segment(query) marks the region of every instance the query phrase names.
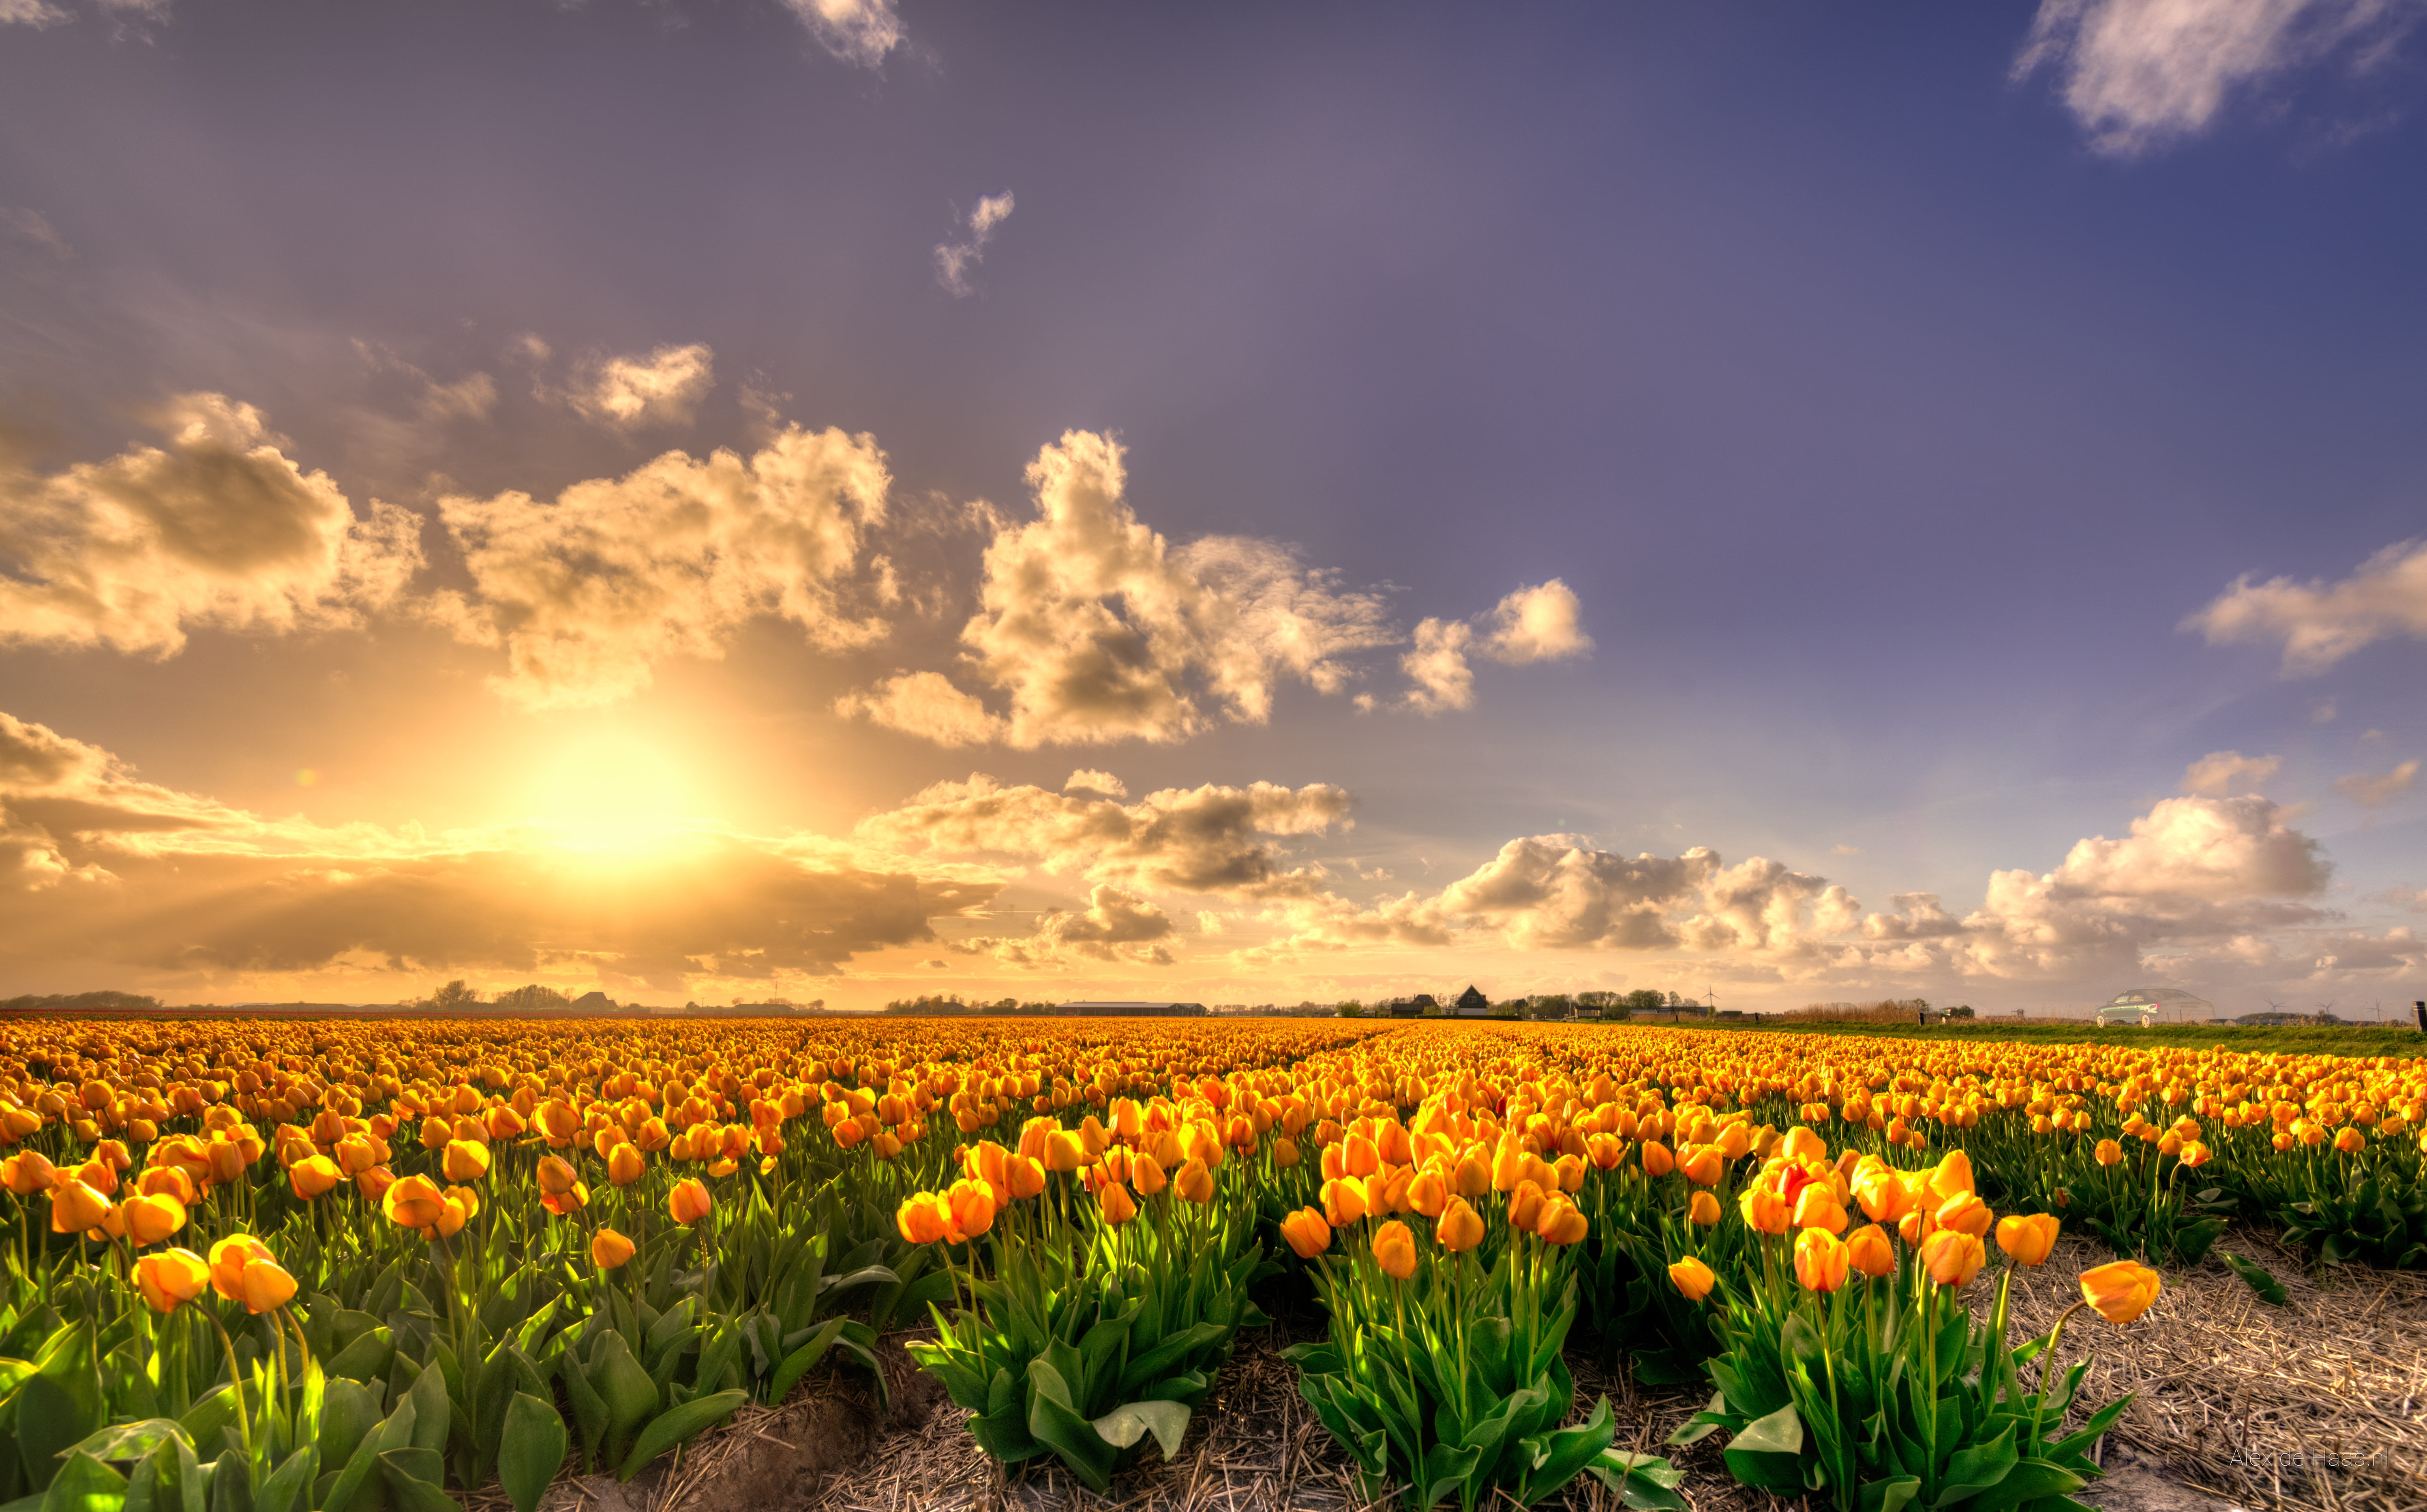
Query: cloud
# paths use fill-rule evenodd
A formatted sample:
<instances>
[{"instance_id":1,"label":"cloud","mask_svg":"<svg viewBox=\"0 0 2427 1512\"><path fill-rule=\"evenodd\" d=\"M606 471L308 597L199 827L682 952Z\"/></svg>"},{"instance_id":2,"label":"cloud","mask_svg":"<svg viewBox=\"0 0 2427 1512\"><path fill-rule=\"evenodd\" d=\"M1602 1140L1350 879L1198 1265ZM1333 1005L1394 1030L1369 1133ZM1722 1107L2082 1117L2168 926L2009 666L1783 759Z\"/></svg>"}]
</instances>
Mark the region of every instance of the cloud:
<instances>
[{"instance_id":1,"label":"cloud","mask_svg":"<svg viewBox=\"0 0 2427 1512\"><path fill-rule=\"evenodd\" d=\"M73 251L45 215L34 209L0 207L0 234L36 248L62 262L73 259ZM0 24L12 20L7 8L15 0L0 0Z\"/></svg>"},{"instance_id":2,"label":"cloud","mask_svg":"<svg viewBox=\"0 0 2427 1512\"><path fill-rule=\"evenodd\" d=\"M980 773L962 783L938 783L906 805L862 821L854 836L863 845L917 856L1000 856L1119 886L1249 900L1314 897L1326 873L1318 867L1293 867L1277 839L1327 833L1335 824L1346 829L1350 797L1340 788L1318 784L1295 789L1275 784L1158 790L1131 805L1027 786L1005 787Z\"/></svg>"},{"instance_id":3,"label":"cloud","mask_svg":"<svg viewBox=\"0 0 2427 1512\"><path fill-rule=\"evenodd\" d=\"M72 19L68 12L42 0L0 0L0 24L24 24L39 29Z\"/></svg>"},{"instance_id":4,"label":"cloud","mask_svg":"<svg viewBox=\"0 0 2427 1512\"><path fill-rule=\"evenodd\" d=\"M616 356L585 363L563 399L579 413L603 424L627 430L652 425L687 424L692 418L698 401L713 384L713 352L705 343L658 347L646 356Z\"/></svg>"},{"instance_id":5,"label":"cloud","mask_svg":"<svg viewBox=\"0 0 2427 1512\"><path fill-rule=\"evenodd\" d=\"M886 633L882 623L851 618L837 596L869 528L885 518L888 474L873 437L794 427L784 430L748 458L723 447L703 459L672 450L623 478L578 482L546 505L518 491L482 499L450 495L438 507L474 580L473 595L438 594L429 612L467 642L506 648L511 674L490 683L504 697L530 708L588 707L615 702L650 686L655 664L676 655L717 658L743 623L759 615L777 615L802 626L811 642L832 648L864 643Z\"/></svg>"},{"instance_id":6,"label":"cloud","mask_svg":"<svg viewBox=\"0 0 2427 1512\"><path fill-rule=\"evenodd\" d=\"M1466 655L1473 640L1473 627L1464 622L1428 618L1417 625L1413 649L1401 658L1401 668L1415 685L1405 696L1407 707L1427 715L1473 707L1473 673Z\"/></svg>"},{"instance_id":7,"label":"cloud","mask_svg":"<svg viewBox=\"0 0 2427 1512\"><path fill-rule=\"evenodd\" d=\"M2247 781L2253 788L2264 783L2279 770L2282 760L2279 756L2245 757L2232 751L2211 753L2188 766L2181 786L2183 793L2225 796L2237 781Z\"/></svg>"},{"instance_id":8,"label":"cloud","mask_svg":"<svg viewBox=\"0 0 2427 1512\"><path fill-rule=\"evenodd\" d=\"M897 678L846 701L852 709L908 730L972 740L985 731L1020 749L1134 739L1170 742L1199 732L1219 717L1253 724L1268 721L1279 684L1294 677L1328 693L1344 688L1351 674L1340 657L1393 640L1379 595L1343 591L1334 573L1306 568L1288 548L1262 540L1214 536L1176 550L1139 520L1126 499L1122 447L1106 436L1073 431L1042 449L1027 472L1039 517L1026 524L1001 523L985 553L980 610L960 633L975 678L1008 696L1007 715L985 714L972 695L953 696L937 674Z\"/></svg>"},{"instance_id":9,"label":"cloud","mask_svg":"<svg viewBox=\"0 0 2427 1512\"><path fill-rule=\"evenodd\" d=\"M375 370L398 373L409 380L417 391L414 404L422 418L434 423L453 419L486 420L496 407L497 393L496 382L487 373L476 371L451 383L443 383L379 344L357 340L354 348Z\"/></svg>"},{"instance_id":10,"label":"cloud","mask_svg":"<svg viewBox=\"0 0 2427 1512\"><path fill-rule=\"evenodd\" d=\"M1428 715L1472 707L1474 698L1469 651L1477 650L1493 660L1517 665L1570 658L1589 653L1594 643L1580 626L1581 607L1576 594L1559 578L1533 587L1521 587L1505 596L1493 610L1471 622L1427 618L1416 626L1413 649L1401 658L1401 668L1414 685L1404 696L1405 707Z\"/></svg>"},{"instance_id":11,"label":"cloud","mask_svg":"<svg viewBox=\"0 0 2427 1512\"><path fill-rule=\"evenodd\" d=\"M905 31L896 11L895 0L783 0L821 46L839 60L872 70L879 69L887 56L905 43Z\"/></svg>"},{"instance_id":12,"label":"cloud","mask_svg":"<svg viewBox=\"0 0 2427 1512\"><path fill-rule=\"evenodd\" d=\"M570 850L509 830L436 837L362 825L326 828L299 820L276 821L138 780L106 751L0 713L0 966L17 971L63 960L207 976L304 972L347 966L380 971L528 970L554 962L674 986L690 978L829 974L858 953L935 939L928 920L973 910L995 896L997 884L945 872L872 869L833 842L698 832L642 857Z\"/></svg>"},{"instance_id":13,"label":"cloud","mask_svg":"<svg viewBox=\"0 0 2427 1512\"><path fill-rule=\"evenodd\" d=\"M2247 575L2232 583L2223 594L2182 622L2182 628L2199 630L2210 643L2283 642L2283 675L2313 675L2373 642L2401 636L2427 640L2427 541L2416 540L2390 545L2369 559L2350 577L2330 584L2317 578L2302 584L2282 577L2255 584Z\"/></svg>"},{"instance_id":14,"label":"cloud","mask_svg":"<svg viewBox=\"0 0 2427 1512\"><path fill-rule=\"evenodd\" d=\"M1121 779L1112 773L1096 769L1080 769L1073 772L1064 785L1064 792L1085 790L1114 798L1127 797L1127 788Z\"/></svg>"},{"instance_id":15,"label":"cloud","mask_svg":"<svg viewBox=\"0 0 2427 1512\"><path fill-rule=\"evenodd\" d=\"M967 219L969 234L965 241L939 243L933 252L939 285L955 298L965 297L972 291L968 273L983 261L984 251L996 228L1014 212L1015 198L1008 189L1001 194L982 198Z\"/></svg>"},{"instance_id":16,"label":"cloud","mask_svg":"<svg viewBox=\"0 0 2427 1512\"><path fill-rule=\"evenodd\" d=\"M2418 0L2044 0L2012 73L2018 83L2048 68L2060 74L2064 101L2100 153L2130 157L2207 130L2232 98L2300 68L2342 56L2355 74L2379 63L2424 12Z\"/></svg>"},{"instance_id":17,"label":"cloud","mask_svg":"<svg viewBox=\"0 0 2427 1512\"><path fill-rule=\"evenodd\" d=\"M2337 701L2331 697L2315 706L2309 716L2310 722L2321 724L2333 722L2337 716L2338 710Z\"/></svg>"},{"instance_id":18,"label":"cloud","mask_svg":"<svg viewBox=\"0 0 2427 1512\"><path fill-rule=\"evenodd\" d=\"M1561 580L1556 578L1535 587L1519 589L1504 597L1489 616L1491 628L1484 646L1486 654L1504 663L1519 665L1567 658L1589 653L1594 643L1580 628L1581 607L1576 594Z\"/></svg>"},{"instance_id":19,"label":"cloud","mask_svg":"<svg viewBox=\"0 0 2427 1512\"><path fill-rule=\"evenodd\" d=\"M834 711L846 718L864 717L872 723L949 747L991 743L1003 738L1006 723L987 710L979 699L958 689L939 674L929 672L904 672L880 681L870 690L847 693L834 701Z\"/></svg>"},{"instance_id":20,"label":"cloud","mask_svg":"<svg viewBox=\"0 0 2427 1512\"><path fill-rule=\"evenodd\" d=\"M2378 774L2357 773L2338 778L2334 783L2335 789L2362 806L2371 808L2378 807L2412 789L2420 765L2419 760L2412 759L2401 763L2387 772Z\"/></svg>"},{"instance_id":21,"label":"cloud","mask_svg":"<svg viewBox=\"0 0 2427 1512\"><path fill-rule=\"evenodd\" d=\"M170 656L183 649L189 626L283 631L358 626L366 612L393 605L420 563L419 519L409 511L373 500L367 517L358 517L325 473L304 471L284 454L258 410L218 394L195 392L173 398L155 418L167 442L46 478L0 475L0 642L63 647L108 646L125 652Z\"/></svg>"},{"instance_id":22,"label":"cloud","mask_svg":"<svg viewBox=\"0 0 2427 1512\"><path fill-rule=\"evenodd\" d=\"M1040 916L1034 934L1026 937L976 937L952 946L957 953L986 954L1005 964L1022 966L1061 965L1073 957L1141 966L1170 966L1175 958L1165 943L1175 933L1171 919L1162 909L1136 895L1101 883L1092 889L1088 907L1082 912L1049 910Z\"/></svg>"}]
</instances>

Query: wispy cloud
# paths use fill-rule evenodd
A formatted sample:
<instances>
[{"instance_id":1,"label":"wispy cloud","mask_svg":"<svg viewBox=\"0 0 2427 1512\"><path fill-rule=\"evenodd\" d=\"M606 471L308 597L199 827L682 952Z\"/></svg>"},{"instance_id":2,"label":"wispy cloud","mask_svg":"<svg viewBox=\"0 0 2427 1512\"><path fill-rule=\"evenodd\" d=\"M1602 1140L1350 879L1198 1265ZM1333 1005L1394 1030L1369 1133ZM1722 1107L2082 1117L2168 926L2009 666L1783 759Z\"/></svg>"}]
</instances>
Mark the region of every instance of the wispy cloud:
<instances>
[{"instance_id":1,"label":"wispy cloud","mask_svg":"<svg viewBox=\"0 0 2427 1512\"><path fill-rule=\"evenodd\" d=\"M2044 0L2012 71L2018 83L2048 69L2060 75L2062 97L2099 152L2121 157L2138 155L2211 128L2231 101L2304 67L2337 59L2356 73L2375 65L2427 11L2420 0Z\"/></svg>"},{"instance_id":2,"label":"wispy cloud","mask_svg":"<svg viewBox=\"0 0 2427 1512\"><path fill-rule=\"evenodd\" d=\"M619 430L690 422L699 399L713 386L713 351L705 343L660 346L647 354L601 358L580 365L574 384L562 396L577 412Z\"/></svg>"},{"instance_id":3,"label":"wispy cloud","mask_svg":"<svg viewBox=\"0 0 2427 1512\"><path fill-rule=\"evenodd\" d=\"M2243 782L2254 788L2264 783L2281 768L2281 758L2277 756L2246 757L2234 751L2212 753L2189 765L2181 785L2183 793L2225 797L2237 782Z\"/></svg>"},{"instance_id":4,"label":"wispy cloud","mask_svg":"<svg viewBox=\"0 0 2427 1512\"><path fill-rule=\"evenodd\" d=\"M1008 189L1002 194L983 197L967 219L968 236L964 240L937 244L933 252L939 285L955 298L965 297L973 291L968 275L983 261L984 251L998 226L1013 213L1016 199Z\"/></svg>"},{"instance_id":5,"label":"wispy cloud","mask_svg":"<svg viewBox=\"0 0 2427 1512\"><path fill-rule=\"evenodd\" d=\"M74 252L45 215L34 209L20 207L0 207L0 235L38 249L61 261L72 260ZM10 20L6 8L15 0L0 0L0 24Z\"/></svg>"},{"instance_id":6,"label":"wispy cloud","mask_svg":"<svg viewBox=\"0 0 2427 1512\"><path fill-rule=\"evenodd\" d=\"M2336 790L2364 807L2379 807L2412 789L2421 764L2417 758L2400 763L2389 772L2382 773L2356 773L2337 779L2334 785Z\"/></svg>"}]
</instances>

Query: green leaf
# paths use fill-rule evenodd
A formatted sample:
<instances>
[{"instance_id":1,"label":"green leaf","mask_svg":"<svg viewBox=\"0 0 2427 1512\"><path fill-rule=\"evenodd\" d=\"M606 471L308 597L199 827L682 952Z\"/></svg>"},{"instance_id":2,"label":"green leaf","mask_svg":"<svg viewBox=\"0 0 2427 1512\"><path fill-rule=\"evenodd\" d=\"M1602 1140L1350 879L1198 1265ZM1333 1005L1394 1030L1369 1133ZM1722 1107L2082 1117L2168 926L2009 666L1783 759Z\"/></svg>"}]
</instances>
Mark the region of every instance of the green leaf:
<instances>
[{"instance_id":1,"label":"green leaf","mask_svg":"<svg viewBox=\"0 0 2427 1512\"><path fill-rule=\"evenodd\" d=\"M88 1453L76 1450L57 1471L39 1504L42 1512L120 1512L129 1488L126 1478Z\"/></svg>"},{"instance_id":2,"label":"green leaf","mask_svg":"<svg viewBox=\"0 0 2427 1512\"><path fill-rule=\"evenodd\" d=\"M2014 1446L2014 1426L2011 1423L1986 1443L1966 1445L1951 1454L1939 1494L1930 1504L1933 1509L1946 1508L1997 1486L2019 1460Z\"/></svg>"},{"instance_id":3,"label":"green leaf","mask_svg":"<svg viewBox=\"0 0 2427 1512\"><path fill-rule=\"evenodd\" d=\"M444 1473L443 1460L437 1451L412 1448L388 1451L378 1457L383 1481L399 1512L462 1512L453 1499L446 1494L440 1482Z\"/></svg>"},{"instance_id":4,"label":"green leaf","mask_svg":"<svg viewBox=\"0 0 2427 1512\"><path fill-rule=\"evenodd\" d=\"M2283 1307L2289 1303L2289 1293L2283 1285L2262 1265L2229 1252L2224 1252L2223 1258L2258 1297L2272 1306Z\"/></svg>"},{"instance_id":5,"label":"green leaf","mask_svg":"<svg viewBox=\"0 0 2427 1512\"><path fill-rule=\"evenodd\" d=\"M1429 1508L1473 1477L1483 1456L1483 1450L1473 1446L1458 1447L1436 1442L1427 1453L1418 1481L1419 1507ZM1382 1458L1377 1451L1376 1461Z\"/></svg>"},{"instance_id":6,"label":"green leaf","mask_svg":"<svg viewBox=\"0 0 2427 1512\"><path fill-rule=\"evenodd\" d=\"M412 1448L417 1406L414 1394L408 1393L382 1422L365 1438L340 1471L334 1488L325 1500L326 1512L351 1512L360 1501L375 1493L370 1480L380 1473L380 1456L387 1452Z\"/></svg>"},{"instance_id":7,"label":"green leaf","mask_svg":"<svg viewBox=\"0 0 2427 1512\"><path fill-rule=\"evenodd\" d=\"M627 1482L656 1457L727 1417L748 1401L748 1392L737 1390L719 1392L683 1404L651 1420L641 1433L618 1472L618 1479Z\"/></svg>"},{"instance_id":8,"label":"green leaf","mask_svg":"<svg viewBox=\"0 0 2427 1512\"><path fill-rule=\"evenodd\" d=\"M155 1418L103 1428L73 1447L102 1461L136 1460L147 1456L161 1443L185 1434L183 1426L173 1420Z\"/></svg>"},{"instance_id":9,"label":"green leaf","mask_svg":"<svg viewBox=\"0 0 2427 1512\"><path fill-rule=\"evenodd\" d=\"M254 1512L308 1512L309 1494L318 1463L317 1446L307 1444L290 1454L254 1495Z\"/></svg>"},{"instance_id":10,"label":"green leaf","mask_svg":"<svg viewBox=\"0 0 2427 1512\"><path fill-rule=\"evenodd\" d=\"M1751 1452L1799 1454L1802 1450L1804 1436L1802 1426L1791 1404L1751 1423L1732 1437L1730 1448Z\"/></svg>"},{"instance_id":11,"label":"green leaf","mask_svg":"<svg viewBox=\"0 0 2427 1512\"><path fill-rule=\"evenodd\" d=\"M1918 1497L1921 1488L1920 1478L1914 1474L1865 1481L1858 1490L1858 1512L1898 1512Z\"/></svg>"},{"instance_id":12,"label":"green leaf","mask_svg":"<svg viewBox=\"0 0 2427 1512\"><path fill-rule=\"evenodd\" d=\"M415 1406L410 1447L433 1451L444 1451L452 1419L452 1408L443 1370L433 1367L424 1367L407 1394Z\"/></svg>"},{"instance_id":13,"label":"green leaf","mask_svg":"<svg viewBox=\"0 0 2427 1512\"><path fill-rule=\"evenodd\" d=\"M1096 1431L1091 1421L1080 1416L1065 1376L1043 1356L1031 1360L1027 1369L1030 1382L1028 1425L1031 1436L1052 1449L1072 1473L1099 1493L1108 1490L1115 1452ZM1060 1352L1074 1356L1068 1345L1057 1342Z\"/></svg>"},{"instance_id":14,"label":"green leaf","mask_svg":"<svg viewBox=\"0 0 2427 1512\"><path fill-rule=\"evenodd\" d=\"M1094 1421L1093 1427L1105 1441L1120 1449L1132 1448L1148 1430L1152 1432L1165 1460L1175 1457L1191 1416L1190 1407L1171 1401L1142 1401L1127 1404Z\"/></svg>"},{"instance_id":15,"label":"green leaf","mask_svg":"<svg viewBox=\"0 0 2427 1512\"><path fill-rule=\"evenodd\" d=\"M2044 1499L2061 1499L2087 1484L2082 1475L2043 1458L2027 1458L2020 1461L1998 1485L1975 1500L1967 1512L2002 1512L2011 1507L2040 1504Z\"/></svg>"},{"instance_id":16,"label":"green leaf","mask_svg":"<svg viewBox=\"0 0 2427 1512\"><path fill-rule=\"evenodd\" d=\"M517 1391L506 1408L497 1459L497 1476L517 1512L533 1512L545 1491L562 1466L570 1444L566 1424L554 1406L527 1392Z\"/></svg>"},{"instance_id":17,"label":"green leaf","mask_svg":"<svg viewBox=\"0 0 2427 1512\"><path fill-rule=\"evenodd\" d=\"M26 1378L14 1396L16 1445L29 1486L45 1489L63 1470L59 1456L104 1426L107 1417L96 1374L89 1362L86 1367L54 1374L48 1370Z\"/></svg>"},{"instance_id":18,"label":"green leaf","mask_svg":"<svg viewBox=\"0 0 2427 1512\"><path fill-rule=\"evenodd\" d=\"M845 1320L839 1317L829 1320L814 1331L808 1341L784 1357L771 1377L765 1399L770 1406L779 1405L788 1397L792 1388L805 1374L818 1363L844 1326Z\"/></svg>"},{"instance_id":19,"label":"green leaf","mask_svg":"<svg viewBox=\"0 0 2427 1512\"><path fill-rule=\"evenodd\" d=\"M657 1384L633 1357L621 1334L610 1332L601 1337L598 1353L590 1369L591 1381L608 1409L610 1418L607 1440L611 1455L620 1454L625 1439L658 1413L660 1398Z\"/></svg>"}]
</instances>

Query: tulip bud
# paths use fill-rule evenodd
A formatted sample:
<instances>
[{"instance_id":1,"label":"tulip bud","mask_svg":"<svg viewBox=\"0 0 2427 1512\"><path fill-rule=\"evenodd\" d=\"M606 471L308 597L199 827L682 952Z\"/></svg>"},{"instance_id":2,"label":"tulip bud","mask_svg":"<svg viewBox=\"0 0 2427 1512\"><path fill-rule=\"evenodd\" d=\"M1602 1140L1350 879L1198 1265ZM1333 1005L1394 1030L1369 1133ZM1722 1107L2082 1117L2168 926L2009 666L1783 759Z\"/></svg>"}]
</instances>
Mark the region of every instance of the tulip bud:
<instances>
[{"instance_id":1,"label":"tulip bud","mask_svg":"<svg viewBox=\"0 0 2427 1512\"><path fill-rule=\"evenodd\" d=\"M135 1273L137 1287L149 1308L165 1315L184 1304L195 1300L210 1288L211 1273L204 1260L180 1247L144 1256L136 1260Z\"/></svg>"},{"instance_id":2,"label":"tulip bud","mask_svg":"<svg viewBox=\"0 0 2427 1512\"><path fill-rule=\"evenodd\" d=\"M1485 1224L1462 1197L1453 1197L1436 1225L1436 1239L1442 1248L1454 1254L1470 1250L1481 1242L1485 1232Z\"/></svg>"},{"instance_id":3,"label":"tulip bud","mask_svg":"<svg viewBox=\"0 0 2427 1512\"><path fill-rule=\"evenodd\" d=\"M1794 1249L1794 1268L1798 1282L1809 1291L1825 1293L1838 1290L1847 1279L1849 1258L1844 1244L1824 1227L1807 1227L1799 1233Z\"/></svg>"},{"instance_id":4,"label":"tulip bud","mask_svg":"<svg viewBox=\"0 0 2427 1512\"><path fill-rule=\"evenodd\" d=\"M689 1179L676 1184L669 1194L668 1202L669 1212L677 1225L687 1226L709 1215L713 1205L706 1186L696 1179Z\"/></svg>"},{"instance_id":5,"label":"tulip bud","mask_svg":"<svg viewBox=\"0 0 2427 1512\"><path fill-rule=\"evenodd\" d=\"M1872 1224L1847 1236L1845 1240L1849 1265L1868 1276L1882 1277L1892 1273L1896 1267L1894 1249L1885 1231L1877 1224Z\"/></svg>"},{"instance_id":6,"label":"tulip bud","mask_svg":"<svg viewBox=\"0 0 2427 1512\"><path fill-rule=\"evenodd\" d=\"M1929 1236L1921 1247L1920 1258L1922 1268L1931 1280L1939 1285L1959 1288L1969 1283L1985 1262L1985 1249L1979 1238L1970 1233L1956 1229L1942 1229Z\"/></svg>"},{"instance_id":7,"label":"tulip bud","mask_svg":"<svg viewBox=\"0 0 2427 1512\"><path fill-rule=\"evenodd\" d=\"M1418 1260L1412 1232L1403 1222L1394 1220L1377 1228L1373 1241L1374 1255L1381 1269L1394 1279L1405 1280L1412 1275Z\"/></svg>"},{"instance_id":8,"label":"tulip bud","mask_svg":"<svg viewBox=\"0 0 2427 1512\"><path fill-rule=\"evenodd\" d=\"M1695 1224L1703 1227L1714 1227L1721 1220L1722 1211L1715 1195L1705 1190L1694 1193L1688 1211L1689 1219Z\"/></svg>"}]
</instances>

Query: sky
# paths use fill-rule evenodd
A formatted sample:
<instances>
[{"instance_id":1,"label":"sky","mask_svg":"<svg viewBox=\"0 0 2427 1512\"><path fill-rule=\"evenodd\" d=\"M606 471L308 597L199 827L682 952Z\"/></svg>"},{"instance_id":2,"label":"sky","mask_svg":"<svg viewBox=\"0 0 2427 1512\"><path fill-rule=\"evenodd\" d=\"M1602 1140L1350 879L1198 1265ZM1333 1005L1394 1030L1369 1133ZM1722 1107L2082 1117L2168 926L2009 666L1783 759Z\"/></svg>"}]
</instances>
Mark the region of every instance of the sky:
<instances>
[{"instance_id":1,"label":"sky","mask_svg":"<svg viewBox=\"0 0 2427 1512\"><path fill-rule=\"evenodd\" d=\"M1914 995L1994 1012L2081 1012L2128 987L2179 985L2219 1007L2391 1014L2427 993L2427 0L2054 0L1953 7L944 6L915 0L0 1L0 996L116 988L181 1002L414 1000L449 979L646 1001L1153 999L1234 1003L1653 988L1756 1011Z\"/></svg>"}]
</instances>

